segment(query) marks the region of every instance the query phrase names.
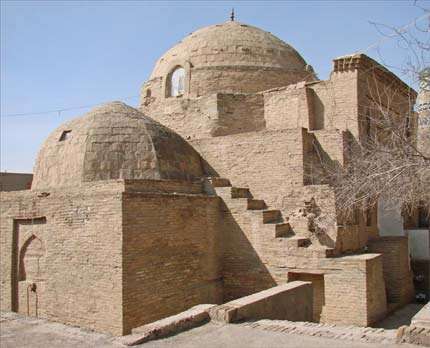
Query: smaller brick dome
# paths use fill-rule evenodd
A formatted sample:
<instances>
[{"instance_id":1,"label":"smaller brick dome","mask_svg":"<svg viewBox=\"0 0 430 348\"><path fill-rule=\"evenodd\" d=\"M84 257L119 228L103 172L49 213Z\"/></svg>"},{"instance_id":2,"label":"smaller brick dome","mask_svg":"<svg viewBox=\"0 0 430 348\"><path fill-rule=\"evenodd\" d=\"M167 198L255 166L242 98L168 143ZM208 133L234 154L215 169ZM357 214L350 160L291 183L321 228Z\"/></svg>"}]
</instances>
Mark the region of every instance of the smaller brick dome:
<instances>
[{"instance_id":1,"label":"smaller brick dome","mask_svg":"<svg viewBox=\"0 0 430 348\"><path fill-rule=\"evenodd\" d=\"M161 179L192 180L204 174L199 154L183 139L177 134L148 117L137 110L120 102L112 102L93 109L82 117L73 120L64 124L55 130L46 140L40 150L35 164L32 188L37 190L76 185L85 182L114 179Z\"/></svg>"}]
</instances>

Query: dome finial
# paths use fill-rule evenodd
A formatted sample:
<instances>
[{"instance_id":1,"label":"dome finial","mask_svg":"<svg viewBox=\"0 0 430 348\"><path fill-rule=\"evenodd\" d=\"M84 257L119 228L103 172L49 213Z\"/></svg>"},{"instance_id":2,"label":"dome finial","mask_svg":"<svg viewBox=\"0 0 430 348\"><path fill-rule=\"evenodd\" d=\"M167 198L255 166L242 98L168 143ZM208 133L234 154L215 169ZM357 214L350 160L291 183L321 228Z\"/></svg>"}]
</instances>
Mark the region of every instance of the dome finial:
<instances>
[{"instance_id":1,"label":"dome finial","mask_svg":"<svg viewBox=\"0 0 430 348\"><path fill-rule=\"evenodd\" d=\"M232 8L230 18L232 22L233 20L234 22L235 18L234 8Z\"/></svg>"}]
</instances>

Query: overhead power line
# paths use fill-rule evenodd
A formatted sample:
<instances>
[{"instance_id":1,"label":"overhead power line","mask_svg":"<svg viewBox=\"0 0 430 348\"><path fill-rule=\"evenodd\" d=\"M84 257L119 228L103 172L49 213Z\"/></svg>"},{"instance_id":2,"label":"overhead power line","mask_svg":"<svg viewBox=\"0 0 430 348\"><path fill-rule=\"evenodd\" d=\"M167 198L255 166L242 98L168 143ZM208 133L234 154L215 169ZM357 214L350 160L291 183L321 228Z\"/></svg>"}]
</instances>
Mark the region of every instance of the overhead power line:
<instances>
[{"instance_id":1,"label":"overhead power line","mask_svg":"<svg viewBox=\"0 0 430 348\"><path fill-rule=\"evenodd\" d=\"M85 105L71 107L65 108L61 108L53 109L45 111L21 113L7 114L1 116L5 118L10 117L31 116L57 113L61 117L61 113L66 111L70 111L83 109L90 108L103 104L103 102L100 103L97 103ZM139 97L139 95L135 95L133 96L129 96L117 99L115 100L119 100L123 101Z\"/></svg>"},{"instance_id":2,"label":"overhead power line","mask_svg":"<svg viewBox=\"0 0 430 348\"><path fill-rule=\"evenodd\" d=\"M425 13L424 15L417 17L409 23L397 29L396 28L396 33L387 36L383 38L378 40L372 44L365 48L357 51L354 54L364 53L376 47L378 47L387 41L399 36L399 33L404 33L406 29L410 27L427 18L430 18L430 13ZM67 111L77 110L89 108L97 106L104 103L96 103L89 105L77 106L65 108L60 108L52 109L47 111L33 112L21 113L7 114L0 116L3 118L12 117L29 116L33 116L56 113L61 117L61 113ZM130 96L118 99L123 101L139 97L139 94L134 96Z\"/></svg>"},{"instance_id":3,"label":"overhead power line","mask_svg":"<svg viewBox=\"0 0 430 348\"><path fill-rule=\"evenodd\" d=\"M364 53L374 48L379 46L385 42L399 36L399 33L404 33L406 29L410 27L427 18L430 18L430 13L425 13L425 14L419 17L417 17L409 23L401 27L396 29L394 33L390 35L388 35L378 40L374 43L370 45L366 48L362 50L357 51L356 54L363 53Z\"/></svg>"}]
</instances>

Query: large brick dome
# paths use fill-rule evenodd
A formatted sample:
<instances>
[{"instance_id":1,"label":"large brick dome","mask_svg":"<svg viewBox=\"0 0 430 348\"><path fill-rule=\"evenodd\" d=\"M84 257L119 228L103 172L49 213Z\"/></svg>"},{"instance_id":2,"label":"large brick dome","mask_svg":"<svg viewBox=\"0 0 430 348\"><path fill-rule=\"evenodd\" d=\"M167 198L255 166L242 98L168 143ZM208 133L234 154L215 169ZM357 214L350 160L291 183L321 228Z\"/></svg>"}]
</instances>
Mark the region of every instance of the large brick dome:
<instances>
[{"instance_id":1,"label":"large brick dome","mask_svg":"<svg viewBox=\"0 0 430 348\"><path fill-rule=\"evenodd\" d=\"M270 33L255 27L234 21L205 27L189 35L169 50L158 60L152 73L150 79L165 78L175 66L189 67L190 72L188 76L191 94L203 95L214 92L254 92L270 88L282 86L301 81L315 79L312 69L295 49Z\"/></svg>"},{"instance_id":2,"label":"large brick dome","mask_svg":"<svg viewBox=\"0 0 430 348\"><path fill-rule=\"evenodd\" d=\"M189 180L203 176L203 171L199 154L177 134L148 117L137 110L120 102L112 102L93 109L82 117L73 120L64 124L57 129L46 139L39 152L35 165L32 189L46 189L58 187L78 185L83 182L114 179L166 179Z\"/></svg>"}]
</instances>

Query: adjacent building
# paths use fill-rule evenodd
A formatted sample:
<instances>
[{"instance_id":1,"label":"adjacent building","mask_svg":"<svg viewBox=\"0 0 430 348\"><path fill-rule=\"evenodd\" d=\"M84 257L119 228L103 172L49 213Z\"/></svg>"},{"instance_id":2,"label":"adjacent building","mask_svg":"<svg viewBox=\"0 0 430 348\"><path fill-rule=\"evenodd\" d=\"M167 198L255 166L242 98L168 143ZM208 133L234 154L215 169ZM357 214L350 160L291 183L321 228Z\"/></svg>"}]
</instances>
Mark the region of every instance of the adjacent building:
<instances>
[{"instance_id":1,"label":"adjacent building","mask_svg":"<svg viewBox=\"0 0 430 348\"><path fill-rule=\"evenodd\" d=\"M31 188L31 186L33 175L28 173L18 173L0 172L0 191L12 191L27 190Z\"/></svg>"}]
</instances>

